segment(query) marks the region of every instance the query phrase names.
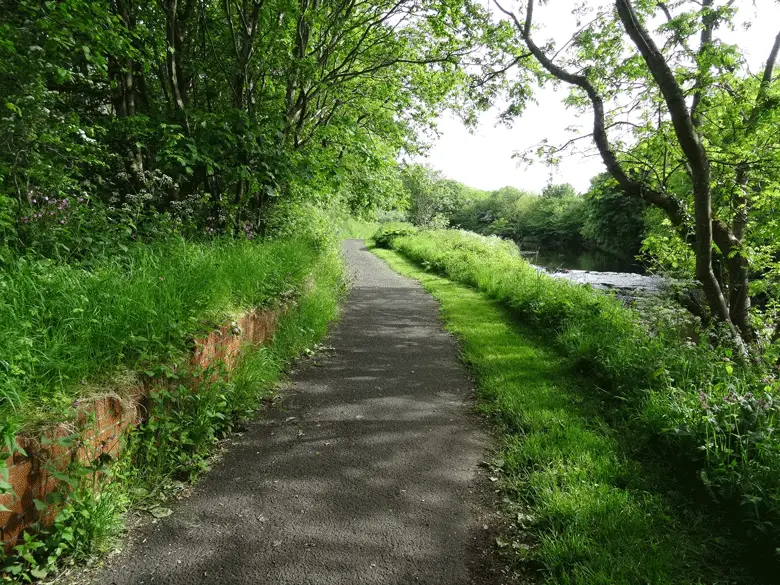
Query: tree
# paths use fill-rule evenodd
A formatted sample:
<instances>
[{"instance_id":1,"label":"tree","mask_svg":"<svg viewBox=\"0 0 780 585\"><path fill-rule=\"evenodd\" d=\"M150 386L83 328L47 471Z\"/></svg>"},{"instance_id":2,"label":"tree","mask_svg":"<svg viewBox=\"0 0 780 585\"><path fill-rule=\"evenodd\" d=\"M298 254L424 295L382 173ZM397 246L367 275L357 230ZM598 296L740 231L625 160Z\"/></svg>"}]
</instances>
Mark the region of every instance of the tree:
<instances>
[{"instance_id":1,"label":"tree","mask_svg":"<svg viewBox=\"0 0 780 585\"><path fill-rule=\"evenodd\" d=\"M576 191L573 186L567 183L561 184L551 184L546 185L542 191L542 197L562 199L561 198L573 197L577 195Z\"/></svg>"},{"instance_id":2,"label":"tree","mask_svg":"<svg viewBox=\"0 0 780 585\"><path fill-rule=\"evenodd\" d=\"M589 106L593 114L592 139L610 175L626 194L662 209L679 236L695 253L695 275L706 295L708 312L727 327L738 344L756 339L750 315L750 275L757 272L751 261L766 253L766 237L755 239L755 214L768 203L767 185L777 185L778 154L776 141L770 137L771 128L777 121L777 82L773 76L780 40L780 34L775 38L759 79L747 73L738 48L717 40L717 31L734 20L734 3L709 0L680 2L670 7L661 2L641 2L636 5L630 0L616 0L611 7L599 7L554 57L550 46L541 46L534 41L534 0L526 1L524 20L498 3L499 9L509 17L527 48L550 79L565 82L574 88L570 101L582 108ZM630 128L631 135L620 141L613 136L618 128ZM647 27L663 18L654 35Z\"/></svg>"},{"instance_id":3,"label":"tree","mask_svg":"<svg viewBox=\"0 0 780 585\"><path fill-rule=\"evenodd\" d=\"M469 79L481 76L485 92L495 83L480 73L492 50L477 52L487 36L500 45L485 10L472 0L371 0L59 0L52 2L11 0L0 14L0 135L0 201L3 232L21 249L30 246L42 198L88 198L92 209L100 209L109 224L143 235L143 226L165 216L181 231L240 233L244 226L261 227L266 206L281 199L346 200L358 212L384 203L385 195L400 193L391 177L399 152L417 152L423 135L441 110L462 103L467 110L480 105L469 96Z\"/></svg>"},{"instance_id":4,"label":"tree","mask_svg":"<svg viewBox=\"0 0 780 585\"><path fill-rule=\"evenodd\" d=\"M416 225L425 226L445 227L449 222L449 218L457 207L460 197L460 183L444 178L441 173L428 166L417 164L406 165L402 170L401 180L409 202L408 215L410 221Z\"/></svg>"},{"instance_id":5,"label":"tree","mask_svg":"<svg viewBox=\"0 0 780 585\"><path fill-rule=\"evenodd\" d=\"M626 258L633 258L639 254L644 236L647 204L643 199L632 197L623 192L611 176L607 173L602 173L592 179L590 188L585 195L584 218L582 234L586 239L596 243L599 248Z\"/></svg>"}]
</instances>

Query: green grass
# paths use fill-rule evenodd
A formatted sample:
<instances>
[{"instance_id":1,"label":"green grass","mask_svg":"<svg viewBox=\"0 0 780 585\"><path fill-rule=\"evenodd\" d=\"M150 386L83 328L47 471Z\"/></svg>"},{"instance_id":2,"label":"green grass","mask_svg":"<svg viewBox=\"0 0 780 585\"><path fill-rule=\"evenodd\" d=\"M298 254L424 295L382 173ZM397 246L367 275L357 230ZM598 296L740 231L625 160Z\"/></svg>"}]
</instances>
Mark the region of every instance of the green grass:
<instances>
[{"instance_id":1,"label":"green grass","mask_svg":"<svg viewBox=\"0 0 780 585\"><path fill-rule=\"evenodd\" d=\"M138 370L175 361L184 355L193 337L251 307L269 305L299 293L321 252L304 238L253 243L246 241L217 241L210 243L191 243L181 240L151 246L139 245L115 257L105 259L93 270L23 257L5 266L0 274L0 433L6 437L37 420L63 417L72 402L117 377L122 370Z\"/></svg>"},{"instance_id":2,"label":"green grass","mask_svg":"<svg viewBox=\"0 0 780 585\"><path fill-rule=\"evenodd\" d=\"M419 266L479 290L508 308L513 316L538 333L592 382L592 394L601 400L599 415L613 423L630 424L631 450L639 456L669 460L669 475L678 479L696 494L697 505L724 511L740 543L748 543L763 569L777 564L780 541L780 443L774 430L780 423L780 382L767 364L736 360L727 342L711 343L720 333L716 330L701 331L697 344L687 338L678 312L663 310L640 314L610 295L541 274L522 259L515 245L495 237L485 237L459 230L425 230L414 235L392 238L391 246Z\"/></svg>"},{"instance_id":3,"label":"green grass","mask_svg":"<svg viewBox=\"0 0 780 585\"><path fill-rule=\"evenodd\" d=\"M196 392L175 384L159 390L149 405L146 420L129 435L127 445L118 461L103 461L86 466L75 463L65 473L67 481L61 484L60 496L65 502L52 527L35 526L9 556L0 551L0 581L23 582L52 575L64 564L92 560L112 550L122 531L124 514L131 508L161 509L172 486L192 481L209 468L209 460L219 440L229 435L261 406L263 397L272 393L292 360L306 352L324 336L332 320L336 318L344 287L344 266L335 248L324 248L312 257L303 247L298 262L306 262L306 286L299 286L297 298L287 300L289 308L279 319L275 335L270 342L248 350L230 377L222 375L207 385L200 385ZM291 259L283 254L295 250L296 244L288 242L256 247L277 253L277 260ZM246 272L258 274L257 268L246 267ZM294 269L297 265L291 262L285 268Z\"/></svg>"},{"instance_id":4,"label":"green grass","mask_svg":"<svg viewBox=\"0 0 780 585\"><path fill-rule=\"evenodd\" d=\"M348 216L338 222L337 231L342 239L363 239L370 238L379 227L379 222L364 220L350 216Z\"/></svg>"},{"instance_id":5,"label":"green grass","mask_svg":"<svg viewBox=\"0 0 780 585\"><path fill-rule=\"evenodd\" d=\"M674 491L675 483L665 476L663 461L647 461L635 456L632 438L621 434L629 428L603 418L604 402L598 397L591 376L573 372L571 361L561 357L560 350L519 323L515 311L473 289L424 271L395 251L373 250L396 270L417 280L439 300L446 327L460 339L463 359L476 377L479 408L496 422L501 444L494 463L500 468L506 513L510 519L522 514L502 543L511 558L525 566L540 566L542 582L571 585L693 584L698 583L721 584L751 581L728 567L730 557L728 543L712 524L717 521L688 508L686 498ZM526 551L526 529L533 534L535 545Z\"/></svg>"}]
</instances>

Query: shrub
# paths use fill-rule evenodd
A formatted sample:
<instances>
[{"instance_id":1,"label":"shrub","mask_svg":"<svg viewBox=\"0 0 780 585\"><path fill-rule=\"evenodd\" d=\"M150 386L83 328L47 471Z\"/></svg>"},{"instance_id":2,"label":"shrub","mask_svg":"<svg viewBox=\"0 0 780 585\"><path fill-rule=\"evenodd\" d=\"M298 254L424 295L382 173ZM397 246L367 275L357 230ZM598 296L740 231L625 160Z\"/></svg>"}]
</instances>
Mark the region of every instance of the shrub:
<instances>
[{"instance_id":1,"label":"shrub","mask_svg":"<svg viewBox=\"0 0 780 585\"><path fill-rule=\"evenodd\" d=\"M410 224L401 222L390 222L382 225L373 236L377 246L384 248L390 248L393 240L398 237L412 235L418 232L418 228Z\"/></svg>"}]
</instances>

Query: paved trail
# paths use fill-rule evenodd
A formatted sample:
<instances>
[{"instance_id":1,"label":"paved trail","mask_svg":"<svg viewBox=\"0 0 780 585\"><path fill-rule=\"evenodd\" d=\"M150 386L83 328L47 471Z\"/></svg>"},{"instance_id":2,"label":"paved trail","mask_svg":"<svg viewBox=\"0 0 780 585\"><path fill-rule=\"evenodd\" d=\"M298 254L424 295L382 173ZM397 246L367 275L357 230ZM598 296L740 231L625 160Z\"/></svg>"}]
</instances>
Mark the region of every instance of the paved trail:
<instances>
[{"instance_id":1,"label":"paved trail","mask_svg":"<svg viewBox=\"0 0 780 585\"><path fill-rule=\"evenodd\" d=\"M487 440L470 408L470 384L458 363L456 342L442 330L436 302L416 283L395 273L356 241L347 241L344 248L354 280L344 315L326 343L334 349L302 365L284 394L284 409L251 424L249 431L230 445L224 459L199 483L192 496L174 505L174 515L136 530L131 543L98 574L95 583L123 585L155 584L286 585L370 584L401 585L416 583L450 585L488 582L478 549L486 546L479 492L484 485L477 466L485 456Z\"/></svg>"}]
</instances>

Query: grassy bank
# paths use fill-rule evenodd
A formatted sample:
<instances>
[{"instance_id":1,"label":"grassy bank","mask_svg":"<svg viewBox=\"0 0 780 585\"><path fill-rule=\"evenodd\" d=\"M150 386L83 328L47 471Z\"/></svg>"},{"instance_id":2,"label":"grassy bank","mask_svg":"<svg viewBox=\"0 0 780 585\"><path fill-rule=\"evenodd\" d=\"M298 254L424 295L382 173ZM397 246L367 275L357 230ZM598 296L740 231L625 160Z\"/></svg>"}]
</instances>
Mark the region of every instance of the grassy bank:
<instances>
[{"instance_id":1,"label":"grassy bank","mask_svg":"<svg viewBox=\"0 0 780 585\"><path fill-rule=\"evenodd\" d=\"M776 565L776 549L780 543L780 443L773 432L780 417L780 387L773 374L760 365L739 363L725 344L710 345L712 331L701 335L700 343L692 343L682 332L674 315L661 315L650 323L611 296L542 275L520 258L515 245L460 230L428 231L392 239L391 245L419 266L475 288L502 303L527 326L538 332L580 372L593 382L593 395L601 401L599 412L613 424L631 427L623 433L631 438L629 448L641 458L663 460L671 477L678 478L700 507L723 513L741 542L748 542L755 559L749 562L766 567Z\"/></svg>"},{"instance_id":2,"label":"grassy bank","mask_svg":"<svg viewBox=\"0 0 780 585\"><path fill-rule=\"evenodd\" d=\"M320 254L315 246L303 238L256 243L228 240L197 244L178 239L157 245L139 245L118 256L104 259L94 269L22 257L5 266L0 275L0 419L4 437L14 433L20 427L41 419L57 419L68 413L71 403L124 370L143 370L160 363L173 363L183 355L192 336L231 320L231 316L251 307L264 306L297 294Z\"/></svg>"},{"instance_id":3,"label":"grassy bank","mask_svg":"<svg viewBox=\"0 0 780 585\"><path fill-rule=\"evenodd\" d=\"M123 263L99 270L93 275L72 275L73 268L56 267L70 277L71 291L102 292L86 297L92 319L79 320L70 328L60 322L67 299L63 294L48 306L49 324L56 329L39 340L50 362L65 368L70 354L84 358L76 376L91 376L91 380L108 380L113 373L135 367L154 369L184 355L189 337L212 323L223 321L248 307L285 302L289 308L280 318L272 342L248 351L230 377L223 372L193 392L174 377L168 387L155 390L145 420L129 437L118 461L104 455L57 472L62 486L48 503L62 502L52 526L34 526L10 554L0 557L0 581L26 582L48 576L65 564L91 559L111 549L122 530L124 513L139 506L157 516L166 515L165 498L207 469L217 442L231 433L262 404L262 398L272 392L289 363L322 339L335 316L344 285L344 268L335 246L314 246L303 239L260 242L225 242L206 245L178 244L174 248L137 250ZM14 424L30 423L20 409L36 400L25 395L34 391L45 406L35 409L36 419L70 415L63 403L87 391L43 370L48 376L19 377L31 385L20 386L27 401L9 407L6 412L16 412ZM45 342L58 336L75 344L68 353L58 344ZM138 327L153 317L160 318L141 339ZM86 336L95 332L115 332L104 336L106 348ZM154 332L167 335L165 344L155 343ZM101 356L105 359L88 364L87 356ZM141 315L131 315L131 306L137 306ZM121 352L111 360L111 349ZM85 388L99 388L93 381ZM117 295L107 293L113 285ZM116 320L117 312L126 320ZM176 325L171 333L164 329ZM43 384L54 379L58 384ZM38 302L45 305L45 295Z\"/></svg>"},{"instance_id":4,"label":"grassy bank","mask_svg":"<svg viewBox=\"0 0 780 585\"><path fill-rule=\"evenodd\" d=\"M687 507L685 497L673 491L661 465L634 456L631 442L603 414L603 402L595 386L584 377L575 375L570 362L518 319L515 311L477 291L427 272L396 252L378 249L374 251L397 271L417 279L440 301L446 327L460 338L463 358L475 375L480 409L495 421L501 437L500 451L493 461L501 478L506 512L512 520L512 531L498 542L505 552L526 567L541 567L544 581L563 584L677 584L750 582L746 577L728 569L729 546L711 526L711 519Z\"/></svg>"}]
</instances>

